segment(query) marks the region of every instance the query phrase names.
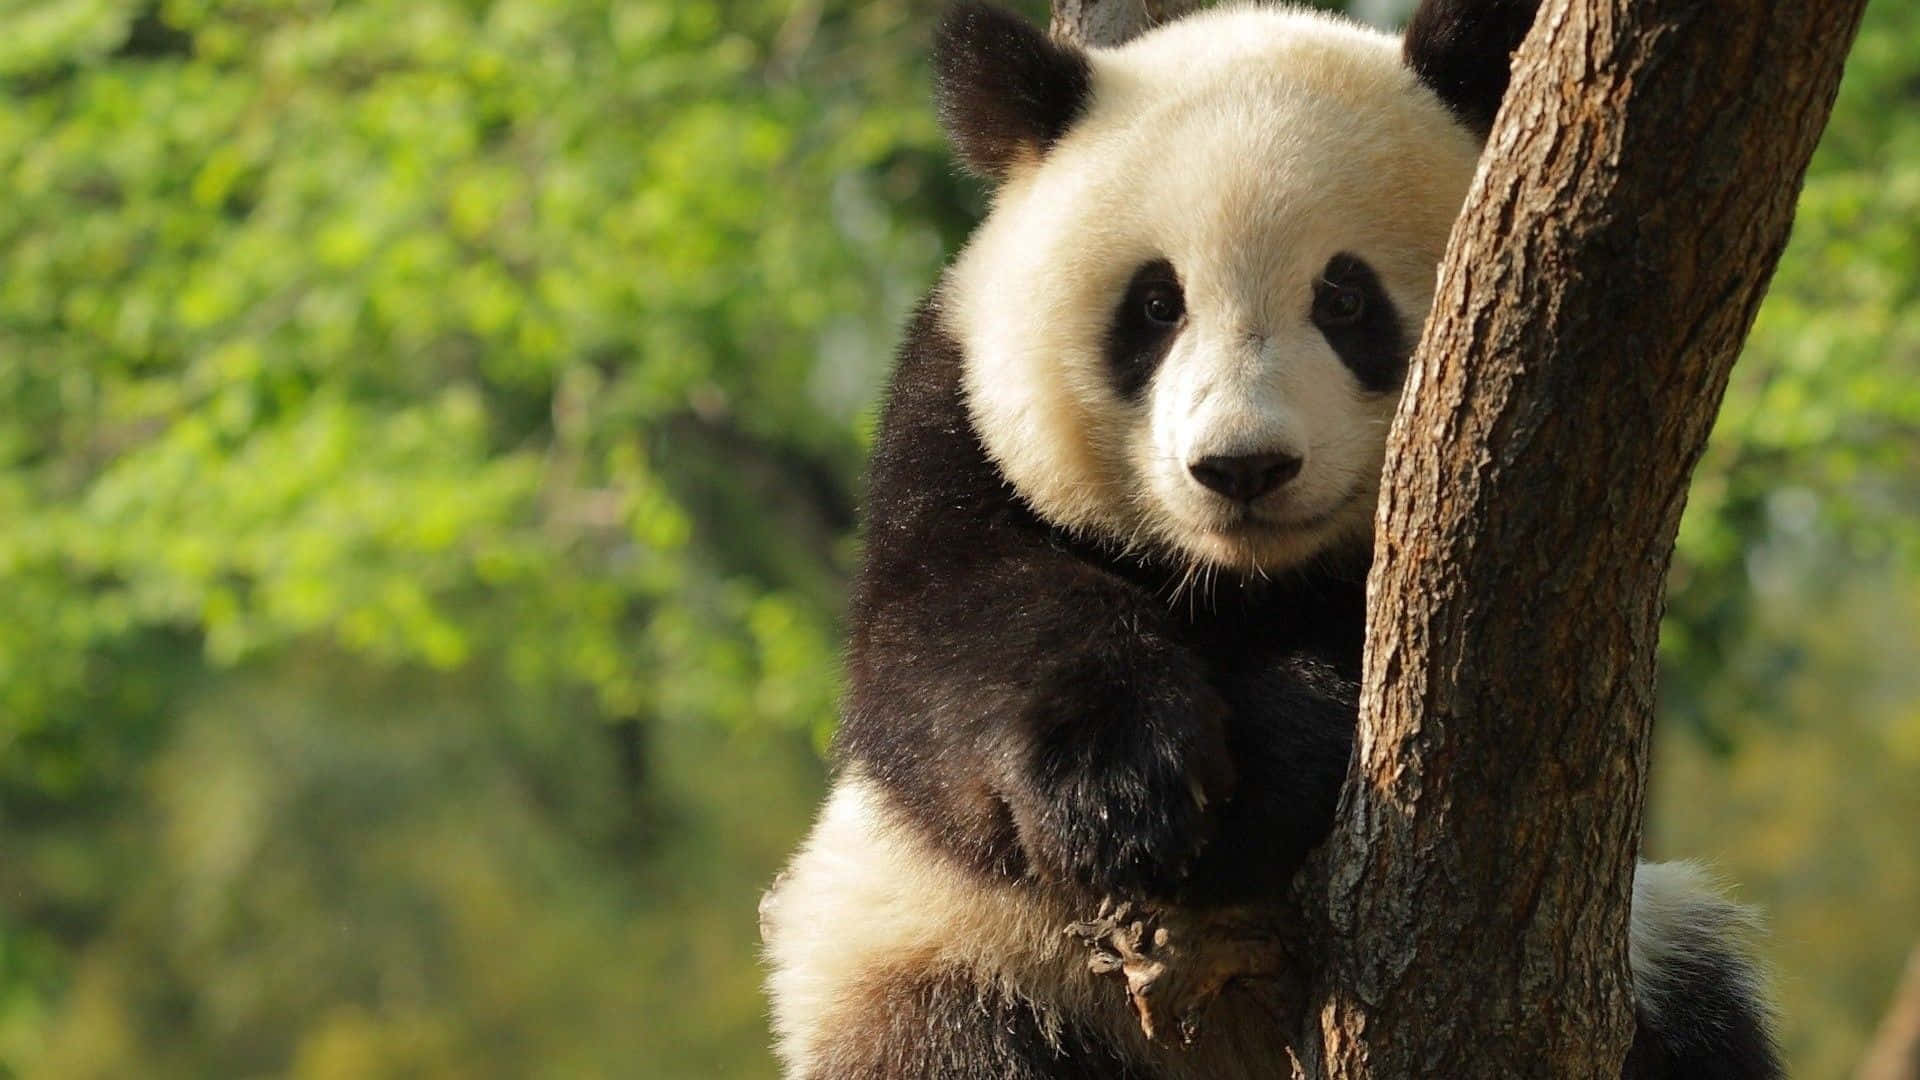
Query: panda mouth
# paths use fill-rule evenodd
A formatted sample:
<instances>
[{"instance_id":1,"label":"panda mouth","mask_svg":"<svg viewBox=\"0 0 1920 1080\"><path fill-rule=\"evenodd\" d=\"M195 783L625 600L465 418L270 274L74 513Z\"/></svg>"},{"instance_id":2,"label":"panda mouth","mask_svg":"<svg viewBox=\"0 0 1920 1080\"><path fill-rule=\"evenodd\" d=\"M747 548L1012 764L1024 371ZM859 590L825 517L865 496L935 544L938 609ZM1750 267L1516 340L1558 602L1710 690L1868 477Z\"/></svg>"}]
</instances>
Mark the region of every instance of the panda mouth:
<instances>
[{"instance_id":1,"label":"panda mouth","mask_svg":"<svg viewBox=\"0 0 1920 1080\"><path fill-rule=\"evenodd\" d=\"M1241 508L1234 518L1218 531L1229 536L1298 534L1317 531L1330 524L1347 510L1361 495L1360 486L1356 484L1322 509L1304 515L1277 519L1265 517L1251 508Z\"/></svg>"}]
</instances>

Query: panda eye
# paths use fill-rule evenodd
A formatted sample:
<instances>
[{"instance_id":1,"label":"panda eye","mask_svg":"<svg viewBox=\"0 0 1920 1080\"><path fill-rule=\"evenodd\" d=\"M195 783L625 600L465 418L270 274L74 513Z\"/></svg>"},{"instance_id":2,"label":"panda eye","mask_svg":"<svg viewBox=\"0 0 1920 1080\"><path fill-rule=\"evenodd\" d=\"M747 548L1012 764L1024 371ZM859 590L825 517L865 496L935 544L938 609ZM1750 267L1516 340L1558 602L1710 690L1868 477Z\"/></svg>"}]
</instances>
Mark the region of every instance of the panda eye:
<instances>
[{"instance_id":1,"label":"panda eye","mask_svg":"<svg viewBox=\"0 0 1920 1080\"><path fill-rule=\"evenodd\" d=\"M1141 301L1141 310L1148 322L1161 327L1170 327L1178 323L1184 314L1184 299L1177 285L1166 283L1156 283L1148 287Z\"/></svg>"},{"instance_id":2,"label":"panda eye","mask_svg":"<svg viewBox=\"0 0 1920 1080\"><path fill-rule=\"evenodd\" d=\"M1313 309L1313 321L1322 328L1351 326L1359 322L1367 313L1366 295L1361 289L1334 284L1323 280L1316 286Z\"/></svg>"},{"instance_id":3,"label":"panda eye","mask_svg":"<svg viewBox=\"0 0 1920 1080\"><path fill-rule=\"evenodd\" d=\"M1331 256L1314 284L1309 319L1367 392L1386 393L1399 388L1411 347L1407 326L1402 321L1378 274L1359 255L1343 252Z\"/></svg>"},{"instance_id":4,"label":"panda eye","mask_svg":"<svg viewBox=\"0 0 1920 1080\"><path fill-rule=\"evenodd\" d=\"M1105 350L1114 387L1124 398L1137 401L1181 333L1186 313L1184 295L1175 267L1166 258L1156 258L1137 266L1112 312L1105 341Z\"/></svg>"}]
</instances>

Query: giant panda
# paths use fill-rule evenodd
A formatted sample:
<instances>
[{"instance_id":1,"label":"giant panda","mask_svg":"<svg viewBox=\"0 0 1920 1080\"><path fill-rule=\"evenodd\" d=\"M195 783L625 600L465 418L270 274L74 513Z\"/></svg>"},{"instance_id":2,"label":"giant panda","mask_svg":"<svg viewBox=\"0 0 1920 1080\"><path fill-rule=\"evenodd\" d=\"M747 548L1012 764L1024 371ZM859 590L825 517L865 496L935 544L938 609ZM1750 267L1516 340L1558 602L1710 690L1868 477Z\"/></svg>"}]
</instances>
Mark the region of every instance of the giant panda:
<instances>
[{"instance_id":1,"label":"giant panda","mask_svg":"<svg viewBox=\"0 0 1920 1080\"><path fill-rule=\"evenodd\" d=\"M1535 5L1529 0L1424 0L1402 40L1313 10L1236 4L1182 17L1110 50L1063 46L1018 16L975 2L952 7L936 27L937 110L963 164L995 185L990 213L912 319L890 386L872 459L831 794L813 830L761 907L775 1035L788 1077L821 1080L920 1078L1219 1080L1290 1075L1285 1038L1256 979L1234 984L1208 1008L1206 1033L1189 1048L1165 1048L1144 1037L1121 988L1089 971L1086 947L1061 931L1111 896L1200 909L1275 897L1328 830L1355 729L1372 519L1387 428L1434 286L1435 272ZM1642 865L1634 888L1630 948L1639 1029L1624 1076L1764 1079L1780 1074L1754 969L1737 947L1744 917L1683 864Z\"/></svg>"}]
</instances>

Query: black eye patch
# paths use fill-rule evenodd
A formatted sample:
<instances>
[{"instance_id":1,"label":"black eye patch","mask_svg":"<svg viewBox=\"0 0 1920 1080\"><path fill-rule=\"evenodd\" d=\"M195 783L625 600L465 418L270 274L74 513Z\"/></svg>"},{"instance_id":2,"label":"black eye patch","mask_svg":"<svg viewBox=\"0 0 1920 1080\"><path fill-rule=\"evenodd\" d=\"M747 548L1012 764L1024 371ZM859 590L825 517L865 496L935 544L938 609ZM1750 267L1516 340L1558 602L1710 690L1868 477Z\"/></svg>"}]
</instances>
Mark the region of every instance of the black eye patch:
<instances>
[{"instance_id":1,"label":"black eye patch","mask_svg":"<svg viewBox=\"0 0 1920 1080\"><path fill-rule=\"evenodd\" d=\"M1129 399L1139 398L1186 322L1185 297L1174 268L1167 259L1155 259L1137 268L1113 313L1105 345L1110 373L1119 394Z\"/></svg>"},{"instance_id":2,"label":"black eye patch","mask_svg":"<svg viewBox=\"0 0 1920 1080\"><path fill-rule=\"evenodd\" d=\"M1332 256L1315 284L1310 319L1366 390L1378 393L1397 389L1403 379L1413 344L1408 337L1402 320L1372 268L1356 255L1342 253Z\"/></svg>"}]
</instances>

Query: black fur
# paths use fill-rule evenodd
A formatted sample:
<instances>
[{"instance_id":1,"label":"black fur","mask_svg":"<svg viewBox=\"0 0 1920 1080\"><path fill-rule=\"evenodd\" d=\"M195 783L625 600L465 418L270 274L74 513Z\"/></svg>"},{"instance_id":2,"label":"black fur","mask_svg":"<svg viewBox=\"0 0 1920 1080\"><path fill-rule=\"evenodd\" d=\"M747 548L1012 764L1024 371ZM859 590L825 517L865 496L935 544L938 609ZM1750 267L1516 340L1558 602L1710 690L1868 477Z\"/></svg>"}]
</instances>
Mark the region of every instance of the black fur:
<instances>
[{"instance_id":1,"label":"black fur","mask_svg":"<svg viewBox=\"0 0 1920 1080\"><path fill-rule=\"evenodd\" d=\"M1680 927L1675 930L1693 937L1682 944L1668 974L1669 989L1654 1015L1642 1010L1639 1026L1623 1070L1623 1080L1780 1080L1786 1075L1765 1014L1754 999L1758 982L1750 960L1731 942L1710 938L1700 928Z\"/></svg>"},{"instance_id":2,"label":"black fur","mask_svg":"<svg viewBox=\"0 0 1920 1080\"><path fill-rule=\"evenodd\" d=\"M1342 361L1368 391L1376 393L1396 392L1403 380L1414 344L1400 315L1372 268L1357 256L1341 252L1330 260L1316 285L1311 317ZM1343 319L1335 305L1341 296L1360 305L1358 317Z\"/></svg>"},{"instance_id":3,"label":"black fur","mask_svg":"<svg viewBox=\"0 0 1920 1080\"><path fill-rule=\"evenodd\" d=\"M1465 125L1483 138L1490 130L1509 81L1512 54L1533 24L1539 0L1425 0L1412 15L1405 29L1402 54L1411 70L1446 103Z\"/></svg>"},{"instance_id":4,"label":"black fur","mask_svg":"<svg viewBox=\"0 0 1920 1080\"><path fill-rule=\"evenodd\" d=\"M1716 1007L1729 1010L1711 1019L1715 1026L1689 1032L1680 1021L1657 1029L1643 1024L1637 1032L1622 1073L1622 1080L1782 1080L1786 1075L1770 1032L1750 1001L1722 996ZM1724 972L1701 972L1700 994L1714 997Z\"/></svg>"},{"instance_id":5,"label":"black fur","mask_svg":"<svg viewBox=\"0 0 1920 1080\"><path fill-rule=\"evenodd\" d=\"M1082 112L1090 95L1090 70L1083 52L1054 42L1040 29L1021 17L990 4L969 1L948 7L935 28L933 58L936 108L962 162L977 175L998 181L1018 160L1039 158L1063 135Z\"/></svg>"},{"instance_id":6,"label":"black fur","mask_svg":"<svg viewBox=\"0 0 1920 1080\"><path fill-rule=\"evenodd\" d=\"M983 872L1072 888L1088 896L1222 897L1283 882L1327 829L1348 756L1362 641L1364 556L1340 570L1257 583L1229 581L1176 600L1177 568L1136 562L1074 539L1038 519L1005 484L970 429L961 389L962 350L940 323L936 300L914 318L876 444L868 498L865 560L854 586L847 707L837 746L842 762L858 762L933 841Z\"/></svg>"}]
</instances>

